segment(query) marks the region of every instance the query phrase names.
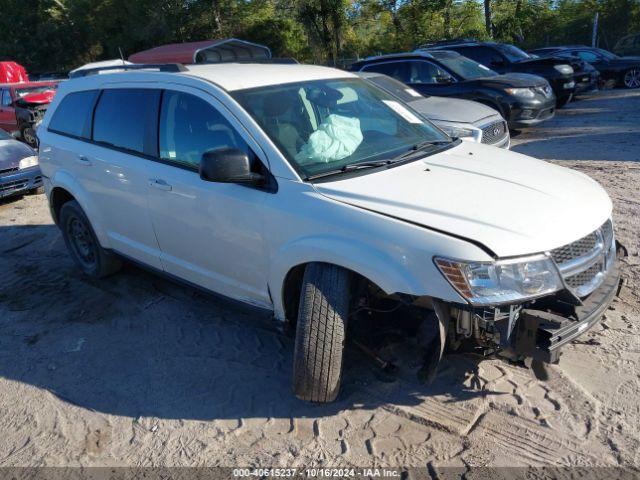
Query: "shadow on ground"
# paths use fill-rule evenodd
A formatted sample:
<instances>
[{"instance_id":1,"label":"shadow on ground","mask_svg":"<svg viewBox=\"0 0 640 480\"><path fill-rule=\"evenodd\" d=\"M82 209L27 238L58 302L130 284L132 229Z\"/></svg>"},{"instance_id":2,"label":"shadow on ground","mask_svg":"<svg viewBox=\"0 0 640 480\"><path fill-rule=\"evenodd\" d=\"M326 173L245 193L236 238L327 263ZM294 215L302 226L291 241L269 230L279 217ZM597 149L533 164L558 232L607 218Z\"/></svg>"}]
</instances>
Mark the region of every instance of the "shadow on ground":
<instances>
[{"instance_id":1,"label":"shadow on ground","mask_svg":"<svg viewBox=\"0 0 640 480\"><path fill-rule=\"evenodd\" d=\"M337 402L323 406L310 405L293 398L290 384L293 342L290 334L278 331L271 319L248 313L225 301L176 284L132 266L108 279L93 281L81 276L68 257L58 230L52 225L0 227L0 376L46 389L65 401L80 407L116 415L208 420L226 418L327 416L349 407L375 408L388 403L407 406L419 404L425 396L446 395L451 401L472 399L489 393L477 388L477 360L463 355L448 356L441 366L441 373L430 387L420 384L415 377L423 353L411 340L396 347L400 375L390 378L380 373L367 357L351 347L347 353L343 390Z\"/></svg>"}]
</instances>

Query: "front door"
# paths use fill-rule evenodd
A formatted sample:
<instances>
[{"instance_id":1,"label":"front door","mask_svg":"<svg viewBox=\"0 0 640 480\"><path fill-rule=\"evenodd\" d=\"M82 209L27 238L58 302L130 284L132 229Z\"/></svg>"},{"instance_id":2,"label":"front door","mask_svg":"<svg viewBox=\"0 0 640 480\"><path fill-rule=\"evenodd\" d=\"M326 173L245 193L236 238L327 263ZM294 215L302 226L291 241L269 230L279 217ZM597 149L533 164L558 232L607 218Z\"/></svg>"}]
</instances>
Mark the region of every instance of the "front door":
<instances>
[{"instance_id":1,"label":"front door","mask_svg":"<svg viewBox=\"0 0 640 480\"><path fill-rule=\"evenodd\" d=\"M152 220L160 248L163 268L169 273L189 282L226 296L262 307L271 305L267 285L267 257L265 253L263 232L265 213L262 206L268 193L260 189L228 183L214 183L202 180L199 175L198 168L203 153L220 148L239 148L251 155L261 150L218 101L208 94L185 87L163 91L158 132L159 157L149 175L148 202Z\"/></svg>"},{"instance_id":2,"label":"front door","mask_svg":"<svg viewBox=\"0 0 640 480\"><path fill-rule=\"evenodd\" d=\"M5 88L0 90L0 128L9 132L17 131L17 122L10 90Z\"/></svg>"}]
</instances>

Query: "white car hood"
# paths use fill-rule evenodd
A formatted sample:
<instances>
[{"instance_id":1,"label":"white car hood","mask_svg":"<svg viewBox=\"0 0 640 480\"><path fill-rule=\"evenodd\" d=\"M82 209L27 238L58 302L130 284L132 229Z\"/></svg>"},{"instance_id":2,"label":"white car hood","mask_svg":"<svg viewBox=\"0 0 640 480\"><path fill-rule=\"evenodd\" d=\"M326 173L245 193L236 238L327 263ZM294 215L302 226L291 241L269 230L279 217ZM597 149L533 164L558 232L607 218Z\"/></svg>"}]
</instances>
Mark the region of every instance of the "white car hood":
<instances>
[{"instance_id":1,"label":"white car hood","mask_svg":"<svg viewBox=\"0 0 640 480\"><path fill-rule=\"evenodd\" d=\"M336 200L481 243L499 257L505 257L543 252L568 244L592 232L611 216L612 204L607 194L599 184L582 173L509 151L470 142L463 142L456 147L401 166L333 182L316 183L315 187L320 193Z\"/></svg>"}]
</instances>

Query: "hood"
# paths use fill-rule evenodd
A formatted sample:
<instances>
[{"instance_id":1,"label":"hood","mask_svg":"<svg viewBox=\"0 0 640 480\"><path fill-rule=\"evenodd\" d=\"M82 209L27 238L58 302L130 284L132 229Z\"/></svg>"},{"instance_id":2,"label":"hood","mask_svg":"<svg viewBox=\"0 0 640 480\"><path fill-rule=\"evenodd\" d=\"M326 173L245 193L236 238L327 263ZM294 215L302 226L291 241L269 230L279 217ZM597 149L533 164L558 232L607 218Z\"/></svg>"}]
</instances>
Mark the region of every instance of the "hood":
<instances>
[{"instance_id":1,"label":"hood","mask_svg":"<svg viewBox=\"0 0 640 480\"><path fill-rule=\"evenodd\" d=\"M51 103L55 95L55 90L50 90L50 91L28 94L19 99L18 103L26 105L42 105Z\"/></svg>"},{"instance_id":2,"label":"hood","mask_svg":"<svg viewBox=\"0 0 640 480\"><path fill-rule=\"evenodd\" d=\"M606 192L593 180L584 174L510 151L470 142L461 142L458 146L437 154L400 166L338 181L315 184L315 188L321 193L335 200L461 237L479 242L500 257L531 254L550 250L567 244L585 236L600 226L612 213L612 204Z\"/></svg>"},{"instance_id":3,"label":"hood","mask_svg":"<svg viewBox=\"0 0 640 480\"><path fill-rule=\"evenodd\" d=\"M608 63L612 65L621 66L629 66L640 65L640 57L635 56L624 56L626 57L622 57L615 59L610 60Z\"/></svg>"},{"instance_id":4,"label":"hood","mask_svg":"<svg viewBox=\"0 0 640 480\"><path fill-rule=\"evenodd\" d=\"M472 123L491 116L500 115L497 111L480 103L468 100L444 97L429 97L422 98L409 102L413 108L431 120L436 120L456 122Z\"/></svg>"},{"instance_id":5,"label":"hood","mask_svg":"<svg viewBox=\"0 0 640 480\"><path fill-rule=\"evenodd\" d=\"M544 86L548 84L546 80L540 76L523 73L510 73L501 75L471 80L472 81L480 82L486 86L492 86L500 89L515 87L533 87Z\"/></svg>"},{"instance_id":6,"label":"hood","mask_svg":"<svg viewBox=\"0 0 640 480\"><path fill-rule=\"evenodd\" d=\"M565 59L552 56L543 57L523 59L516 62L514 64L522 67L541 66L547 66L552 67L556 65L565 64L569 64L570 60L565 58Z\"/></svg>"},{"instance_id":7,"label":"hood","mask_svg":"<svg viewBox=\"0 0 640 480\"><path fill-rule=\"evenodd\" d=\"M23 143L13 139L6 140L0 140L0 170L17 167L20 160L26 157L36 155L35 150Z\"/></svg>"}]
</instances>

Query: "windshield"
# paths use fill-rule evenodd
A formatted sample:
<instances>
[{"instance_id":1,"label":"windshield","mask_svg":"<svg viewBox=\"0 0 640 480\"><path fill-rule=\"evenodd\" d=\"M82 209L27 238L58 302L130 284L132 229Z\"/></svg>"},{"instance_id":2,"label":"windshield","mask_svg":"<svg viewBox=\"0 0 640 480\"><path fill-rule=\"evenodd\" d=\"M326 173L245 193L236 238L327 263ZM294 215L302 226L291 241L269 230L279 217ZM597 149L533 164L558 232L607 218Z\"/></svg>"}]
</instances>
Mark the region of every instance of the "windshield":
<instances>
[{"instance_id":1,"label":"windshield","mask_svg":"<svg viewBox=\"0 0 640 480\"><path fill-rule=\"evenodd\" d=\"M448 137L404 104L382 90L357 79L338 79L334 80L321 80L270 86L232 92L237 101L250 113L296 170L305 178L336 170L348 165L390 159L424 142L451 142Z\"/></svg>"},{"instance_id":2,"label":"windshield","mask_svg":"<svg viewBox=\"0 0 640 480\"><path fill-rule=\"evenodd\" d=\"M464 80L497 76L496 72L485 66L461 55L437 55L435 58L442 64L459 76Z\"/></svg>"},{"instance_id":3,"label":"windshield","mask_svg":"<svg viewBox=\"0 0 640 480\"><path fill-rule=\"evenodd\" d=\"M513 45L507 44L497 44L496 46L500 51L504 55L512 62L516 62L527 59L531 58L530 55L525 52L519 48Z\"/></svg>"},{"instance_id":4,"label":"windshield","mask_svg":"<svg viewBox=\"0 0 640 480\"><path fill-rule=\"evenodd\" d=\"M616 55L606 50L600 49L599 48L595 50L600 54L609 60L610 60L616 59L621 58Z\"/></svg>"},{"instance_id":5,"label":"windshield","mask_svg":"<svg viewBox=\"0 0 640 480\"><path fill-rule=\"evenodd\" d=\"M13 139L13 137L12 137L4 131L0 129L0 140L4 140Z\"/></svg>"},{"instance_id":6,"label":"windshield","mask_svg":"<svg viewBox=\"0 0 640 480\"><path fill-rule=\"evenodd\" d=\"M16 94L19 98L23 98L27 95L38 93L42 93L55 90L58 87L51 85L47 86L42 86L36 87L22 88L16 89Z\"/></svg>"}]
</instances>

